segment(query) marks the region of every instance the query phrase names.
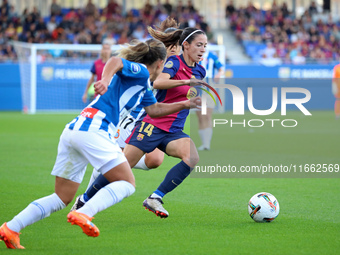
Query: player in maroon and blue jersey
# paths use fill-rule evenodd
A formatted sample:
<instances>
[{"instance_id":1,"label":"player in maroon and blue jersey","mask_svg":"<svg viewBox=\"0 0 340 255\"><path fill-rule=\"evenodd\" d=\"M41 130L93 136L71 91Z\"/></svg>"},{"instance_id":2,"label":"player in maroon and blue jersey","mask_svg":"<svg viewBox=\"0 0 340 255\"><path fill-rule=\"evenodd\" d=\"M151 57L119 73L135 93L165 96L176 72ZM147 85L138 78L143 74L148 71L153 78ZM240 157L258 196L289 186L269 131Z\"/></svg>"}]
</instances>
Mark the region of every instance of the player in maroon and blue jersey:
<instances>
[{"instance_id":1,"label":"player in maroon and blue jersey","mask_svg":"<svg viewBox=\"0 0 340 255\"><path fill-rule=\"evenodd\" d=\"M143 203L144 207L161 217L168 217L169 213L162 206L163 203L162 198L174 189L187 177L198 162L199 158L195 145L189 136L183 132L185 121L189 113L188 109L179 112L158 118L153 118L147 115L140 124L136 126L127 141L124 153L128 160L130 166L134 166L144 154L153 151L156 147L169 155L181 159L182 161L169 170L163 181L155 191ZM172 56L168 58L162 73L155 81L153 85L155 89L159 90L156 97L159 102L173 103L196 96L198 91L192 86L203 85L208 85L202 81L206 74L205 68L198 64L206 50L207 38L203 31L193 28L188 28L168 34L157 32L149 28L149 33L155 38L160 40L167 46L172 43L179 40L179 44L182 46L183 54L179 56Z\"/></svg>"},{"instance_id":2,"label":"player in maroon and blue jersey","mask_svg":"<svg viewBox=\"0 0 340 255\"><path fill-rule=\"evenodd\" d=\"M97 81L101 80L103 70L106 63L109 59L111 55L111 45L109 44L103 44L102 47L100 54L100 58L95 61L92 66L90 70L92 74L88 82L81 100L85 103L89 101L92 101L97 94L93 94L93 98L88 98L88 91L95 81Z\"/></svg>"}]
</instances>

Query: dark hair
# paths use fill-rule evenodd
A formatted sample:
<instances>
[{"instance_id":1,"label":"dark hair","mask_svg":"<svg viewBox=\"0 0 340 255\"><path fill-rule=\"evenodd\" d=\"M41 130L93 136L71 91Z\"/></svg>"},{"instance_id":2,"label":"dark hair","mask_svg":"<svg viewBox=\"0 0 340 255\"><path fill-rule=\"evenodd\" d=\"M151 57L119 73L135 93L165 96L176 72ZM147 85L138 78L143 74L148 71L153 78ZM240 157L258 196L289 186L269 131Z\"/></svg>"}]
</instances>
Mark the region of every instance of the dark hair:
<instances>
[{"instance_id":1,"label":"dark hair","mask_svg":"<svg viewBox=\"0 0 340 255\"><path fill-rule=\"evenodd\" d=\"M200 34L206 34L203 31L195 28L189 27L188 27L184 29L181 36L179 40L179 44L182 45L185 39L189 44ZM189 37L188 37L191 33L192 35ZM195 32L196 31L198 32ZM193 33L194 32L196 33Z\"/></svg>"},{"instance_id":2,"label":"dark hair","mask_svg":"<svg viewBox=\"0 0 340 255\"><path fill-rule=\"evenodd\" d=\"M134 62L142 63L146 65L152 65L155 61L160 60L165 60L167 54L166 49L163 43L160 41L156 39L150 39L145 42L140 42L136 40L133 41L124 48L120 50L119 51L118 57L121 57L127 60Z\"/></svg>"}]
</instances>

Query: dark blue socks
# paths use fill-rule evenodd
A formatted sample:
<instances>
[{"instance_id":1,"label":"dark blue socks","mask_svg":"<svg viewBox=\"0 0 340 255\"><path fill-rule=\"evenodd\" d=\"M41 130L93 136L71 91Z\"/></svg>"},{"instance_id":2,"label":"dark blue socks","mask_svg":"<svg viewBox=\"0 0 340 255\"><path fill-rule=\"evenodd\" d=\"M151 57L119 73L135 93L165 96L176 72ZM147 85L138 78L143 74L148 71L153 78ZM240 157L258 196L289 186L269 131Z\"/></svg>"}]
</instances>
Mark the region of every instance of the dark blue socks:
<instances>
[{"instance_id":1,"label":"dark blue socks","mask_svg":"<svg viewBox=\"0 0 340 255\"><path fill-rule=\"evenodd\" d=\"M154 193L162 197L169 192L176 188L190 173L193 168L190 168L187 164L182 161L176 165L172 168L169 171L165 177L165 178Z\"/></svg>"},{"instance_id":2,"label":"dark blue socks","mask_svg":"<svg viewBox=\"0 0 340 255\"><path fill-rule=\"evenodd\" d=\"M110 183L101 173L95 180L89 189L87 190L86 191L83 196L85 202L86 202L91 198L103 187L104 187Z\"/></svg>"}]
</instances>

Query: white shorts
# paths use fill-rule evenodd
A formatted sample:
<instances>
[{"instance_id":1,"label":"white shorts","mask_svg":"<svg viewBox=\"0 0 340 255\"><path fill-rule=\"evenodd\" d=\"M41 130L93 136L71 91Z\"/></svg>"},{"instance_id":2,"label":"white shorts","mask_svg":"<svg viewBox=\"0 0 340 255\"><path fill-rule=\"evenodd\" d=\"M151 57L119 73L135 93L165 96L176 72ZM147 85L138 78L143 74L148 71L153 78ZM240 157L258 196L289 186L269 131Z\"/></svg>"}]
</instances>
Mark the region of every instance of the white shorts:
<instances>
[{"instance_id":1,"label":"white shorts","mask_svg":"<svg viewBox=\"0 0 340 255\"><path fill-rule=\"evenodd\" d=\"M127 161L124 155L118 145L115 139L110 139L109 135L106 131L98 132L91 132L71 130L67 128L65 128L60 138L57 158L51 174L57 176L79 183L81 183L86 170L87 164L90 164L101 173L104 174L116 166L126 161Z\"/></svg>"},{"instance_id":2,"label":"white shorts","mask_svg":"<svg viewBox=\"0 0 340 255\"><path fill-rule=\"evenodd\" d=\"M125 148L126 143L125 142L126 140L130 135L134 127L135 127L136 119L129 115L128 117L123 119L118 125L118 129L116 134L115 137L118 144L120 148Z\"/></svg>"}]
</instances>

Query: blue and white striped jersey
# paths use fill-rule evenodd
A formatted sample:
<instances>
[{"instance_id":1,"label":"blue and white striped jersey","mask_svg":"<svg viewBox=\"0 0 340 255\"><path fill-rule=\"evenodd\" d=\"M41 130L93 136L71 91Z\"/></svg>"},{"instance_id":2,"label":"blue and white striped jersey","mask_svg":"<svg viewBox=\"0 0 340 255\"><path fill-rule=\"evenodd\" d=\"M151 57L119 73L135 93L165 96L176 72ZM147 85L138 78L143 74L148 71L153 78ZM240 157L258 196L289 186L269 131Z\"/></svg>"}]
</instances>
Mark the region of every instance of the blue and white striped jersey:
<instances>
[{"instance_id":1,"label":"blue and white striped jersey","mask_svg":"<svg viewBox=\"0 0 340 255\"><path fill-rule=\"evenodd\" d=\"M101 96L97 96L75 119L66 125L70 130L89 131L97 131L102 130L107 132L113 136L116 134L117 128L116 128L120 118L122 119L139 106L146 107L156 103L157 102L152 92L149 79L149 73L147 69L143 64L131 62L124 59L122 59L124 67L123 67L122 71L118 71L113 77L105 94Z\"/></svg>"},{"instance_id":2,"label":"blue and white striped jersey","mask_svg":"<svg viewBox=\"0 0 340 255\"><path fill-rule=\"evenodd\" d=\"M136 120L139 120L144 113L144 116L146 115L145 112L145 111L142 105L138 105L140 106L137 106L135 110L133 110L130 114L130 116ZM154 96L156 97L158 90L153 88L153 82L151 82L151 86Z\"/></svg>"},{"instance_id":3,"label":"blue and white striped jersey","mask_svg":"<svg viewBox=\"0 0 340 255\"><path fill-rule=\"evenodd\" d=\"M203 60L199 63L206 69L206 78L212 78L215 76L215 72L217 71L223 66L216 55L213 53L209 51L210 52L206 52L203 56Z\"/></svg>"}]
</instances>

